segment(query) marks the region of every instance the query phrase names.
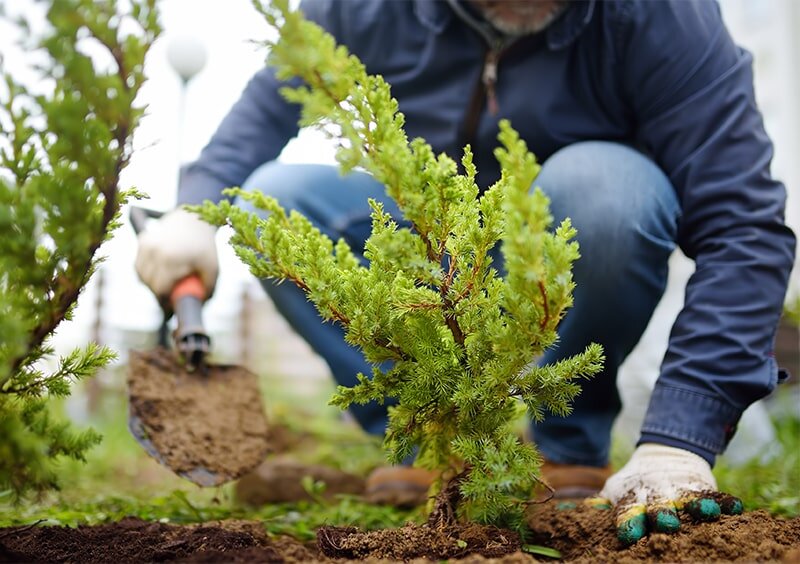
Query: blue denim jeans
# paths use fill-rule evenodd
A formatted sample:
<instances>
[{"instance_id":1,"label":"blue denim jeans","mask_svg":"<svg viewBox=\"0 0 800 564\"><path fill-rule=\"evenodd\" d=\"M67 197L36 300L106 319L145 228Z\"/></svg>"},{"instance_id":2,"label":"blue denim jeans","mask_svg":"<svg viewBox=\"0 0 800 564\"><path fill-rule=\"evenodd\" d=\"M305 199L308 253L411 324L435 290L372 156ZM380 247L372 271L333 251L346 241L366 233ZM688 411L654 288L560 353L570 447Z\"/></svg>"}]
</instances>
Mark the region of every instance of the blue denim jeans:
<instances>
[{"instance_id":1,"label":"blue denim jeans","mask_svg":"<svg viewBox=\"0 0 800 564\"><path fill-rule=\"evenodd\" d=\"M583 384L570 417L551 416L532 426L533 439L546 458L554 462L602 466L608 462L612 424L621 407L615 381L618 368L639 340L666 286L668 258L675 246L679 207L673 188L663 172L649 159L629 147L607 142L582 142L562 149L547 159L535 183L549 196L556 223L568 215L577 229L582 258L574 264L574 305L559 326L560 341L540 359L546 364L580 352L592 341L604 346L606 361L603 371ZM384 202L386 211L399 218L397 206L386 197L383 186L366 174L355 172L343 177L334 167L319 165L289 165L272 162L256 170L244 185L244 189L257 189L278 199L285 208L298 210L333 240L343 237L357 253L370 233L370 210L366 201L369 197ZM263 285L279 311L293 327L328 364L337 382L348 387L356 383L356 373L372 373L359 351L344 342L342 328L320 321L315 308L295 286L264 281ZM352 406L352 414L368 433L383 434L386 423L386 406L373 404Z\"/></svg>"}]
</instances>

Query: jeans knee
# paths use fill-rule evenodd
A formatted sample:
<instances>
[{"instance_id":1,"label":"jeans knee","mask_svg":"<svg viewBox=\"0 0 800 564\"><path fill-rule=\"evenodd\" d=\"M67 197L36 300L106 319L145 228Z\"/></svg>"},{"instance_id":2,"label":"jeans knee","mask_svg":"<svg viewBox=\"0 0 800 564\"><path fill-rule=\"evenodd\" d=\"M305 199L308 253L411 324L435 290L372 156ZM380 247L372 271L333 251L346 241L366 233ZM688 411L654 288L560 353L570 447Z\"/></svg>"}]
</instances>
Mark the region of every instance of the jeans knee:
<instances>
[{"instance_id":1,"label":"jeans knee","mask_svg":"<svg viewBox=\"0 0 800 564\"><path fill-rule=\"evenodd\" d=\"M257 190L276 199L285 210L299 212L324 234L335 241L343 237L355 252L360 252L371 230L371 211L369 198L384 202L385 210L393 216L400 216L394 202L386 199L383 186L371 176L362 172L353 172L342 176L336 167L324 165L286 164L273 162L264 165L255 171L242 186L247 191ZM265 212L256 209L248 202L241 199L235 203L247 211L254 211L263 218Z\"/></svg>"},{"instance_id":2,"label":"jeans knee","mask_svg":"<svg viewBox=\"0 0 800 564\"><path fill-rule=\"evenodd\" d=\"M584 247L591 242L604 246L623 244L625 239L642 237L672 248L677 235L677 224L680 213L676 194L668 178L654 162L633 148L612 142L588 141L568 146L553 154L544 164L534 184L542 189L551 200L551 211L557 223L569 216L578 232L578 239Z\"/></svg>"},{"instance_id":3,"label":"jeans knee","mask_svg":"<svg viewBox=\"0 0 800 564\"><path fill-rule=\"evenodd\" d=\"M299 199L317 199L314 193L325 189L331 180L335 180L338 174L337 170L333 167L325 165L309 165L287 164L273 161L265 164L256 169L243 184L242 189L249 192L254 191L260 191L265 195L275 198L285 210L299 209ZM249 205L239 200L238 204L249 208Z\"/></svg>"}]
</instances>

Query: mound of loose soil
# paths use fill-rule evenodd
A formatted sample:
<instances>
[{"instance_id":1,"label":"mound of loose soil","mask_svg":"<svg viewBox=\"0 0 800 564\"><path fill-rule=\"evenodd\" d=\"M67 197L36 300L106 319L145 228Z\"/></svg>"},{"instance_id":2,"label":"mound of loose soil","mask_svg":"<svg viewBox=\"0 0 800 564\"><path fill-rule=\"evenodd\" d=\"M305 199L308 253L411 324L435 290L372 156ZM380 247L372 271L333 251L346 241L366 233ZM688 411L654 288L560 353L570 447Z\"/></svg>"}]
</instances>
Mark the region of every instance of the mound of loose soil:
<instances>
[{"instance_id":1,"label":"mound of loose soil","mask_svg":"<svg viewBox=\"0 0 800 564\"><path fill-rule=\"evenodd\" d=\"M154 523L129 518L117 523L72 529L64 527L19 527L0 530L0 562L47 562L114 563L168 561L189 563L236 562L339 562L362 559L369 562L431 562L426 558L449 558L451 562L499 562L510 564L537 561L518 550L518 538L507 531L472 526L441 529L409 526L399 529L365 534L352 528L320 528L317 545L305 545L291 538L269 539L258 522L231 521L182 526ZM723 516L719 522L688 524L676 535L654 534L625 549L615 539L612 513L581 506L559 510L557 504L550 503L533 509L528 519L534 532L530 542L558 549L562 554L564 563L615 562L626 564L649 562L757 562L763 561L800 563L800 518L786 520L772 517L761 510L737 516Z\"/></svg>"},{"instance_id":2,"label":"mound of loose soil","mask_svg":"<svg viewBox=\"0 0 800 564\"><path fill-rule=\"evenodd\" d=\"M366 558L406 561L410 559L421 557L437 560L460 558L474 554L479 554L486 557L497 557L518 551L521 545L519 535L510 531L496 528L472 524L439 527L408 525L398 529L387 529L375 531L362 531L354 527L323 527L318 530L317 543L322 552L329 557L362 560Z\"/></svg>"},{"instance_id":3,"label":"mound of loose soil","mask_svg":"<svg viewBox=\"0 0 800 564\"><path fill-rule=\"evenodd\" d=\"M773 561L800 562L800 517L789 520L774 517L763 511L746 512L742 515L722 516L719 521L707 523L684 523L680 531L674 535L654 534L625 549L616 539L613 512L594 509L578 503L573 508L565 510L563 503L552 502L531 509L528 515L528 523L533 532L531 543L551 547L560 551L564 560L578 564L599 562L633 563L638 562L751 562Z\"/></svg>"}]
</instances>

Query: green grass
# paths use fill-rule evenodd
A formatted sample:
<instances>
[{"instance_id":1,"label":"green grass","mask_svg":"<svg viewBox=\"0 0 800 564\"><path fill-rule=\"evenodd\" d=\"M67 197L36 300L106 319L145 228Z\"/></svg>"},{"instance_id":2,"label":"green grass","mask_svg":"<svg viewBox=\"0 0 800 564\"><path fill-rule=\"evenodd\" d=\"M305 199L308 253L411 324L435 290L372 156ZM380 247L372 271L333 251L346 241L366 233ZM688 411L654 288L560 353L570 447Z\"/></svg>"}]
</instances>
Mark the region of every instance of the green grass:
<instances>
[{"instance_id":1,"label":"green grass","mask_svg":"<svg viewBox=\"0 0 800 564\"><path fill-rule=\"evenodd\" d=\"M316 528L322 525L353 525L373 529L400 526L406 522L422 519L422 510L406 511L367 504L352 496L341 496L327 501L318 496L314 502L268 505L257 508L245 507L235 503L232 484L216 488L201 488L179 478L145 454L127 429L127 408L123 394L109 392L91 423L103 436L103 442L89 452L86 463L62 459L60 476L62 484L60 491L48 492L38 499L12 505L10 492L0 492L0 526L27 524L42 520L43 524L73 526L117 521L128 516L149 520L184 524L234 518L261 521L269 533L290 534L301 539L312 539ZM383 461L380 441L341 421L339 410L325 405L328 389L317 398L303 398L302 403L285 392L273 390L268 381L269 417L271 423L283 426L299 442L292 456L303 462L323 464L363 476ZM297 411L296 405L310 406L310 412Z\"/></svg>"},{"instance_id":2,"label":"green grass","mask_svg":"<svg viewBox=\"0 0 800 564\"><path fill-rule=\"evenodd\" d=\"M257 508L250 508L238 506L225 499L201 501L184 490L177 490L167 495L147 498L114 496L105 496L80 502L57 501L53 504L31 505L21 508L15 513L0 516L0 526L22 525L40 521L46 525L61 525L73 527L119 521L126 517L135 517L149 521L179 524L199 523L227 519L259 520L270 534L287 534L302 540L309 540L314 538L316 528L323 525L354 526L367 529L398 527L409 521L422 521L422 510L403 511L388 507L367 504L351 496L341 496L329 502L306 502L267 505Z\"/></svg>"},{"instance_id":3,"label":"green grass","mask_svg":"<svg viewBox=\"0 0 800 564\"><path fill-rule=\"evenodd\" d=\"M782 447L782 452L771 460L764 462L754 460L736 468L722 463L716 467L714 472L718 482L719 489L739 497L744 501L745 510L766 509L776 515L791 517L800 516L800 419L793 417L783 417L775 421L777 439Z\"/></svg>"},{"instance_id":4,"label":"green grass","mask_svg":"<svg viewBox=\"0 0 800 564\"><path fill-rule=\"evenodd\" d=\"M404 511L366 504L353 497L342 496L333 500L270 505L249 509L235 504L232 485L209 489L199 488L177 477L146 455L127 430L124 397L111 392L92 424L104 435L104 442L90 452L88 462L64 461L62 465L62 489L16 506L9 503L10 495L0 492L0 526L27 524L42 520L44 524L73 526L117 521L127 516L172 523L192 523L234 518L261 521L269 533L291 535L301 539L310 539L319 525L352 525L372 529L400 526L409 521L423 520L422 510ZM324 405L325 390L318 398L299 402L283 393L268 390L270 421L283 425L300 440L294 456L304 462L324 464L362 475L383 462L378 441L365 435L352 425L343 423L337 411ZM747 510L763 508L777 515L800 516L800 417L785 411L776 421L777 438L783 448L783 454L765 463L754 461L737 468L721 464L714 470L721 490L742 497ZM624 462L624 454L614 453L617 467ZM307 412L298 411L296 405L306 406Z\"/></svg>"}]
</instances>

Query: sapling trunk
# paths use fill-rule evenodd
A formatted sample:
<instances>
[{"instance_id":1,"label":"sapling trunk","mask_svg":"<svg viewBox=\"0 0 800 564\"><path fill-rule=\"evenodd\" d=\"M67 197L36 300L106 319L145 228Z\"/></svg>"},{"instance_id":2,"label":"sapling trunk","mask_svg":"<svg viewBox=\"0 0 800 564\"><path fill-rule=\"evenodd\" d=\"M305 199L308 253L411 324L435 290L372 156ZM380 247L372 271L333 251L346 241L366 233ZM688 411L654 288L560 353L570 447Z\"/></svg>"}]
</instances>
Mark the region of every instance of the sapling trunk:
<instances>
[{"instance_id":1,"label":"sapling trunk","mask_svg":"<svg viewBox=\"0 0 800 564\"><path fill-rule=\"evenodd\" d=\"M271 6L255 5L279 31L279 39L270 45L269 61L281 79L302 78L303 86L281 90L288 102L301 105L301 124L321 127L338 141L337 159L344 173L360 166L383 184L411 228L400 227L379 202L372 201L372 232L362 252L369 264L365 267L344 239L334 243L298 212L287 213L276 200L258 192L228 191L227 195L247 200L265 212L263 220L227 201L195 208L209 222L233 227L232 247L257 277L291 281L303 290L324 319L342 325L347 343L358 347L373 367L371 375L359 374L356 387L340 387L331 402L341 407L396 397L398 404L390 409L385 444L392 464L416 454L416 464L456 478L439 486L442 492L430 519L444 523L458 515L488 523L521 524L523 505L535 482L541 460L534 446L520 441L512 430L523 404L532 418L541 419L546 411L564 415L580 389L577 380L599 371L603 355L599 345L590 345L585 352L549 366L537 366L535 360L557 340L556 328L572 302L572 264L579 256L574 230L567 219L553 229L546 196L538 189L531 190L540 166L508 122L501 122L496 156L502 168L501 180L482 191L475 183L476 170L469 146L463 150L461 175L450 155L436 155L423 139L408 140L403 128L404 118L382 77L369 75L359 60L316 25L289 9L286 0L276 0ZM502 278L493 265L491 251L500 244L506 275Z\"/></svg>"}]
</instances>

